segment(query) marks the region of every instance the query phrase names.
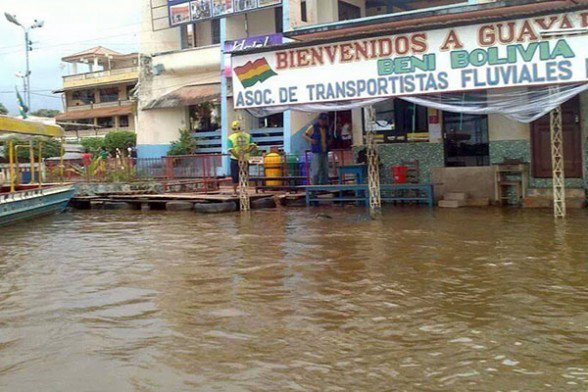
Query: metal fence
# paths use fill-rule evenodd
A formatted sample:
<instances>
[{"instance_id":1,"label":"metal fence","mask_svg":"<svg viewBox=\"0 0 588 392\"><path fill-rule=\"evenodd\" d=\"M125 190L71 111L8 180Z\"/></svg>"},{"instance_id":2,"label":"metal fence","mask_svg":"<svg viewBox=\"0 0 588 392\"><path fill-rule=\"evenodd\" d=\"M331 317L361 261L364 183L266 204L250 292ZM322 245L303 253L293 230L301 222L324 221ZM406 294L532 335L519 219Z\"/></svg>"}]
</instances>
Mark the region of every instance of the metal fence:
<instances>
[{"instance_id":1,"label":"metal fence","mask_svg":"<svg viewBox=\"0 0 588 392\"><path fill-rule=\"evenodd\" d=\"M55 182L63 180L71 182L127 182L149 180L153 180L165 182L178 181L198 181L205 184L204 188L217 188L225 176L229 174L223 172L223 160L227 158L226 154L204 154L200 155L175 156L156 158L109 158L105 160L65 160L63 171L58 160L45 160L47 182ZM299 185L310 184L311 180L311 169L312 154L308 151L301 155L286 154L282 155L278 170L276 172L276 162L272 164L272 175L293 178L291 182ZM355 164L352 150L334 150L329 153L329 174L333 182L337 179L340 166ZM268 171L262 157L258 157L250 167L250 177L268 177Z\"/></svg>"}]
</instances>

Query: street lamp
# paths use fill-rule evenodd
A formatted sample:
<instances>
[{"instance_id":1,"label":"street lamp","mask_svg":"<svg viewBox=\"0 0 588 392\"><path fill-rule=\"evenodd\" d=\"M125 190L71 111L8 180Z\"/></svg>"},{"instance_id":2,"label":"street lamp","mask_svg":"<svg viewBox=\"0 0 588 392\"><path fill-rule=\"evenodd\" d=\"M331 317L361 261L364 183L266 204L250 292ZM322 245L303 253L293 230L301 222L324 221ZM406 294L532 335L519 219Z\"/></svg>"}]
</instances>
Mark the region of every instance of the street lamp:
<instances>
[{"instance_id":1,"label":"street lamp","mask_svg":"<svg viewBox=\"0 0 588 392\"><path fill-rule=\"evenodd\" d=\"M23 26L18 20L15 15L12 15L6 12L4 14L6 18L9 22L14 24L22 28L25 36L26 65L26 71L23 77L23 81L25 86L25 91L23 92L25 95L28 107L31 108L30 77L31 73L30 69L29 52L32 51L32 43L29 39L29 32L33 29L40 28L44 26L44 22L39 20L35 19L33 24L28 27Z\"/></svg>"}]
</instances>

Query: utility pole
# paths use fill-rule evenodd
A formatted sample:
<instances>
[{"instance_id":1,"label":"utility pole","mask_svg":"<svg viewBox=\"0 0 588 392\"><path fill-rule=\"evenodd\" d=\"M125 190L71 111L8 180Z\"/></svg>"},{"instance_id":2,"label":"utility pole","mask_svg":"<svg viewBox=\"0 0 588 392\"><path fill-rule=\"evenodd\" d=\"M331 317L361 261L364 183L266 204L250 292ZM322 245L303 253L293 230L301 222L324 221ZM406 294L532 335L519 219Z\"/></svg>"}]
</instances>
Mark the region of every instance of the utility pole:
<instances>
[{"instance_id":1,"label":"utility pole","mask_svg":"<svg viewBox=\"0 0 588 392\"><path fill-rule=\"evenodd\" d=\"M25 42L26 64L26 69L25 73L26 77L26 82L27 88L25 93L26 95L27 105L29 108L29 111L31 107L30 78L31 73L30 68L30 60L29 53L32 48L31 47L31 43L29 39L29 34L28 30L25 30Z\"/></svg>"},{"instance_id":2,"label":"utility pole","mask_svg":"<svg viewBox=\"0 0 588 392\"><path fill-rule=\"evenodd\" d=\"M29 38L31 29L34 29L43 27L44 22L35 19L33 24L27 28L19 22L15 15L12 15L6 12L5 11L5 16L8 21L22 28L24 33L25 43L26 67L26 71L23 80L25 88L24 94L27 106L31 109L31 90L30 77L31 73L30 66L30 51L32 51L32 42Z\"/></svg>"}]
</instances>

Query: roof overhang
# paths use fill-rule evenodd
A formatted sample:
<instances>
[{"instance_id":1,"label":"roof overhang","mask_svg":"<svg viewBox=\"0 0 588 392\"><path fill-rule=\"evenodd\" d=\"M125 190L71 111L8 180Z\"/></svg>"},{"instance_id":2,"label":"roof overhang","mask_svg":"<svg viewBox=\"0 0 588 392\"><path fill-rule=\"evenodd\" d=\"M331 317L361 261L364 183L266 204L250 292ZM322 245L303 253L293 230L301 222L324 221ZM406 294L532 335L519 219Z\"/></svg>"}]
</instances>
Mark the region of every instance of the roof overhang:
<instances>
[{"instance_id":1,"label":"roof overhang","mask_svg":"<svg viewBox=\"0 0 588 392\"><path fill-rule=\"evenodd\" d=\"M193 85L185 86L164 95L151 101L141 109L145 110L178 107L195 105L220 99L221 93L221 88L220 83L213 83L211 84Z\"/></svg>"},{"instance_id":2,"label":"roof overhang","mask_svg":"<svg viewBox=\"0 0 588 392\"><path fill-rule=\"evenodd\" d=\"M526 0L503 0L494 2L481 4L451 6L444 8L435 8L375 16L361 19L298 28L284 33L285 36L301 41L311 41L337 39L345 38L351 36L365 36L386 33L398 33L445 27L456 26L517 17L554 13L569 10L582 9L588 7L588 0L552 0L548 1Z\"/></svg>"},{"instance_id":3,"label":"roof overhang","mask_svg":"<svg viewBox=\"0 0 588 392\"><path fill-rule=\"evenodd\" d=\"M132 105L128 105L124 106L120 106L112 107L70 111L56 116L56 121L60 122L80 120L82 119L99 118L110 117L120 115L128 115L133 113L133 109Z\"/></svg>"}]
</instances>

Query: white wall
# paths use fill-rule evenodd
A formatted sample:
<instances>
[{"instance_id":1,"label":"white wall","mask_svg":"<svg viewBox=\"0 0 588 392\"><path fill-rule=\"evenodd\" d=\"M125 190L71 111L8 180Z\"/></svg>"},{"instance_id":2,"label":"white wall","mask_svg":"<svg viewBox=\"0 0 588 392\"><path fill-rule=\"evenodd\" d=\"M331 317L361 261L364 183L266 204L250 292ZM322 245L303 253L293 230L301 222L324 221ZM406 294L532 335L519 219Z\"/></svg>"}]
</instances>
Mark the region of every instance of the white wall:
<instances>
[{"instance_id":1,"label":"white wall","mask_svg":"<svg viewBox=\"0 0 588 392\"><path fill-rule=\"evenodd\" d=\"M275 13L276 12L274 8L271 8L249 13L247 14L248 24L249 36L256 36L275 33L276 32Z\"/></svg>"},{"instance_id":2,"label":"white wall","mask_svg":"<svg viewBox=\"0 0 588 392\"><path fill-rule=\"evenodd\" d=\"M196 24L196 44L198 47L203 46L207 46L212 44L212 24L210 21L200 22L200 23Z\"/></svg>"},{"instance_id":3,"label":"white wall","mask_svg":"<svg viewBox=\"0 0 588 392\"><path fill-rule=\"evenodd\" d=\"M521 123L507 118L507 117L497 114L492 114L488 116L489 136L489 141L508 140L530 140L530 124Z\"/></svg>"},{"instance_id":4,"label":"white wall","mask_svg":"<svg viewBox=\"0 0 588 392\"><path fill-rule=\"evenodd\" d=\"M167 0L152 0L154 9L151 11L151 4L150 0L142 0L141 6L142 18L140 41L140 52L143 54L148 54L168 51L173 50L179 50L181 47L179 27L173 28L160 29L168 25L167 16ZM157 31L153 32L153 26ZM154 17L158 20L153 21Z\"/></svg>"},{"instance_id":5,"label":"white wall","mask_svg":"<svg viewBox=\"0 0 588 392\"><path fill-rule=\"evenodd\" d=\"M137 133L137 145L169 144L178 138L179 134L179 129L183 129L187 127L187 116L185 107L160 109L141 111L139 119L138 129L142 130Z\"/></svg>"},{"instance_id":6,"label":"white wall","mask_svg":"<svg viewBox=\"0 0 588 392\"><path fill-rule=\"evenodd\" d=\"M338 17L339 13L338 8L338 0L306 0L307 6L307 22L305 23L300 21L300 0L292 0L290 4L291 10L291 17L293 22L293 26L311 25L316 24L330 23L338 21ZM366 16L365 0L342 0L347 3L354 5L360 8L362 17Z\"/></svg>"},{"instance_id":7,"label":"white wall","mask_svg":"<svg viewBox=\"0 0 588 392\"><path fill-rule=\"evenodd\" d=\"M179 129L187 128L187 107L182 107L161 109L143 110L141 109L150 102L184 86L191 85L214 83L220 83L220 49L219 45L181 50L180 27L165 29L161 31L152 31L150 4L150 0L143 0L143 22L141 38L141 49L143 57L141 70L137 127L138 144L154 145L159 144L168 144L177 139L179 134ZM196 33L198 42L210 42L212 31L210 22L198 24ZM158 75L153 72L156 65L163 65L164 72ZM154 6L161 5L166 9L166 0L153 0Z\"/></svg>"}]
</instances>

